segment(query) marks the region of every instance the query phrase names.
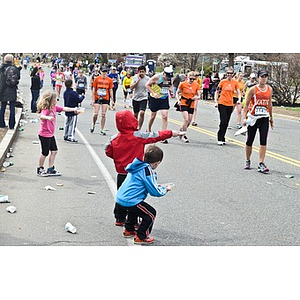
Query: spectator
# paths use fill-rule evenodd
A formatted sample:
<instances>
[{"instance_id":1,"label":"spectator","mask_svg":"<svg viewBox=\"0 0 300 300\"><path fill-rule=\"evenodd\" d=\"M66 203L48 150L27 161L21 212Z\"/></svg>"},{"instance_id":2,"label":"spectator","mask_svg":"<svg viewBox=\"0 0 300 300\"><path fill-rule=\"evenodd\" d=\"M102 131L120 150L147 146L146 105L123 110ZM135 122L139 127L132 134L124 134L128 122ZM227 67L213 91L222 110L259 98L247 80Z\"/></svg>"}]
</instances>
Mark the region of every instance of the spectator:
<instances>
[{"instance_id":1,"label":"spectator","mask_svg":"<svg viewBox=\"0 0 300 300\"><path fill-rule=\"evenodd\" d=\"M9 129L13 129L15 125L15 106L17 98L17 88L19 83L20 77L20 70L14 64L14 58L12 54L7 54L4 58L4 62L0 68L0 98L1 102L0 117L0 128L4 128L7 127L5 123L5 112L8 101L10 108L9 125Z\"/></svg>"}]
</instances>

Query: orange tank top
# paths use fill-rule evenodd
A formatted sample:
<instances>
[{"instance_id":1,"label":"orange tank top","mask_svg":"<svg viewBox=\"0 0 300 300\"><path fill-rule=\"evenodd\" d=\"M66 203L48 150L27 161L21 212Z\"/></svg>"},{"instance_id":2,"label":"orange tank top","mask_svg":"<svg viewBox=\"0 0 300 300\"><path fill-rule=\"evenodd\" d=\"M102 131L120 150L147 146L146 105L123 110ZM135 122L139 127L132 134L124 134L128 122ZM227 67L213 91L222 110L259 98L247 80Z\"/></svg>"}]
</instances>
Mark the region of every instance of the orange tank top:
<instances>
[{"instance_id":1,"label":"orange tank top","mask_svg":"<svg viewBox=\"0 0 300 300\"><path fill-rule=\"evenodd\" d=\"M249 109L249 113L256 116L268 116L269 114L269 101L271 101L271 90L270 86L267 85L267 87L266 91L261 91L257 85L255 87L255 92L252 98L251 99Z\"/></svg>"}]
</instances>

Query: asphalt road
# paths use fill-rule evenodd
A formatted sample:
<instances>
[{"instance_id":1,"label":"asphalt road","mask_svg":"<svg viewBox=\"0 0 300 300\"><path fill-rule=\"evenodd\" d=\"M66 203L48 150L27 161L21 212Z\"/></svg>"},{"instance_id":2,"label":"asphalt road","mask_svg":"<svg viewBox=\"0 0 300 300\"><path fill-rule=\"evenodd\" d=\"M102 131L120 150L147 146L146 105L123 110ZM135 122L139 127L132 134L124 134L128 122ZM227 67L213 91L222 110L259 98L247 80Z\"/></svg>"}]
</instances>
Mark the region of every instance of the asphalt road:
<instances>
[{"instance_id":1,"label":"asphalt road","mask_svg":"<svg viewBox=\"0 0 300 300\"><path fill-rule=\"evenodd\" d=\"M259 246L300 245L300 203L300 159L299 122L286 119L274 118L275 129L270 131L266 163L270 170L270 174L261 174L257 172L258 154L255 147L252 157L253 168L249 172L243 169L245 160L244 149L245 136L234 137L235 130L235 113L233 113L227 135L227 145L220 147L216 142L219 119L217 110L209 103L201 102L198 107L197 127L190 127L188 131L189 144L184 144L177 138L172 138L168 144L158 144L165 152L164 161L157 170L159 182L175 182L175 188L166 196L162 198L149 197L148 201L157 209L157 215L152 234L155 240L152 246ZM42 178L35 175L40 151L37 135L40 123L31 123L38 115L27 112L23 131L19 131L13 146L13 157L7 160L15 164L1 174L1 193L9 196L11 204L0 204L0 245L33 245L57 246L62 245L95 246L134 246L132 239L124 239L121 234L122 229L114 225L113 211L116 174L112 160L104 155L104 146L110 137L117 132L114 123L115 111L108 111L106 124L107 136L101 136L99 122L93 135L89 130L92 118L92 109L89 90L83 104L86 113L79 115L77 136L79 144L64 143L59 127L63 126L64 115L58 116L56 136L59 150L56 160L55 166L62 173L61 177ZM26 102L26 109L30 108L30 80L28 71L22 70L22 77L20 87ZM170 110L169 129L178 130L182 120L181 115L172 106ZM76 234L65 232L64 225L69 221L78 229ZM122 110L122 88L118 87L117 110ZM45 68L45 86L43 90L50 88L49 69ZM12 204L18 209L15 214L8 213L5 208ZM160 129L161 119L157 118L153 130ZM56 191L47 191L42 188L48 185L54 187ZM254 145L258 147L257 137ZM287 179L285 175L294 175ZM146 124L150 113L146 117Z\"/></svg>"}]
</instances>

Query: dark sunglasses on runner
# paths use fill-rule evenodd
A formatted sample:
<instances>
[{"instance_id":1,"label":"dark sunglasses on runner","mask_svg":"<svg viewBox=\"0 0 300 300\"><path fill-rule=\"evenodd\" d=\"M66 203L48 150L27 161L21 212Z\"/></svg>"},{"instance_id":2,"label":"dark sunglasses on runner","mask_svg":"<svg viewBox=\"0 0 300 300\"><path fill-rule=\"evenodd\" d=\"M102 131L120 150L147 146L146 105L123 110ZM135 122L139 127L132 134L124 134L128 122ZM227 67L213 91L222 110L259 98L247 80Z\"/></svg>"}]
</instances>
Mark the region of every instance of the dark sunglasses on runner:
<instances>
[{"instance_id":1,"label":"dark sunglasses on runner","mask_svg":"<svg viewBox=\"0 0 300 300\"><path fill-rule=\"evenodd\" d=\"M196 79L194 78L190 78L188 79L194 81Z\"/></svg>"},{"instance_id":2,"label":"dark sunglasses on runner","mask_svg":"<svg viewBox=\"0 0 300 300\"><path fill-rule=\"evenodd\" d=\"M233 73L231 72L227 72L227 75L233 75Z\"/></svg>"}]
</instances>

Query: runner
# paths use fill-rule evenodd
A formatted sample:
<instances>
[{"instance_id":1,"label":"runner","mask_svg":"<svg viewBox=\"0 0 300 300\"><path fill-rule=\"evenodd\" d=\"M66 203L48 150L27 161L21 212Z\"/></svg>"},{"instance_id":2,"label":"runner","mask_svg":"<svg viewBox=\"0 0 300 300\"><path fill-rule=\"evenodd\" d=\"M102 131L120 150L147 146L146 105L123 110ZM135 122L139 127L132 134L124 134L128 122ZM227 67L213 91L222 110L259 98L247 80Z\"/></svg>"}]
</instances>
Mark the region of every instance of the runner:
<instances>
[{"instance_id":1,"label":"runner","mask_svg":"<svg viewBox=\"0 0 300 300\"><path fill-rule=\"evenodd\" d=\"M269 126L269 121L272 128L274 127L272 112L272 89L268 84L267 86L268 72L265 70L258 70L258 84L251 88L247 94L245 106L243 112L244 116L243 125L245 126L247 121L248 126L247 128L246 155L246 162L245 169L250 169L250 161L252 150L252 145L255 138L256 132L258 128L259 131L260 139L258 172L265 173L269 172L269 170L264 163L267 145L267 141Z\"/></svg>"},{"instance_id":2,"label":"runner","mask_svg":"<svg viewBox=\"0 0 300 300\"><path fill-rule=\"evenodd\" d=\"M101 125L100 132L102 135L106 135L104 129L106 118L106 114L109 102L109 96L111 99L114 106L113 89L113 81L107 75L107 69L106 67L102 67L101 71L101 75L95 78L92 85L94 89L93 98L94 113L93 114L93 122L90 131L92 133L94 132L96 121L97 121L100 108L100 106L102 111L101 118Z\"/></svg>"},{"instance_id":3,"label":"runner","mask_svg":"<svg viewBox=\"0 0 300 300\"><path fill-rule=\"evenodd\" d=\"M156 117L157 111L161 110L162 122L162 130L166 130L168 123L168 111L170 107L169 102L169 93L173 98L173 85L172 87L173 67L165 67L163 72L155 75L149 79L146 85L147 90L150 92L149 101L149 107L151 111L151 114L148 125L148 131L151 132L152 130L152 126ZM169 143L166 139L163 143Z\"/></svg>"},{"instance_id":4,"label":"runner","mask_svg":"<svg viewBox=\"0 0 300 300\"><path fill-rule=\"evenodd\" d=\"M127 106L126 104L127 100L127 96L129 93L129 106L131 109L132 105L132 93L133 93L131 89L130 90L130 86L132 82L131 70L127 70L126 76L124 77L122 85L124 94L124 108L128 107Z\"/></svg>"},{"instance_id":5,"label":"runner","mask_svg":"<svg viewBox=\"0 0 300 300\"><path fill-rule=\"evenodd\" d=\"M133 103L133 110L135 118L138 119L138 129L141 130L144 121L144 117L147 106L148 98L148 92L145 86L149 79L149 78L146 74L146 67L144 66L139 66L138 69L138 74L133 77L132 83L130 87L130 89L134 91L133 96L132 105Z\"/></svg>"},{"instance_id":6,"label":"runner","mask_svg":"<svg viewBox=\"0 0 300 300\"><path fill-rule=\"evenodd\" d=\"M60 95L63 83L65 81L64 77L65 78L63 73L61 72L60 68L58 68L56 73L55 76L55 85L57 96L57 101L61 100L60 99Z\"/></svg>"},{"instance_id":7,"label":"runner","mask_svg":"<svg viewBox=\"0 0 300 300\"><path fill-rule=\"evenodd\" d=\"M116 98L117 100L116 94L118 87L118 86L120 82L119 74L116 71L116 67L112 66L111 69L111 71L109 75L107 76L110 77L113 81L114 86L113 89L113 98L116 104ZM114 104L111 108L113 109L111 110L115 110L115 105Z\"/></svg>"},{"instance_id":8,"label":"runner","mask_svg":"<svg viewBox=\"0 0 300 300\"><path fill-rule=\"evenodd\" d=\"M239 88L239 84L234 80L232 79L234 72L233 68L228 68L226 73L227 79L221 80L215 93L215 106L218 107L220 118L219 130L217 134L218 142L219 146L225 145L225 136L230 119L233 109L233 94L236 89L239 101L237 102L241 102L241 97ZM219 100L218 97L221 90L221 94Z\"/></svg>"},{"instance_id":9,"label":"runner","mask_svg":"<svg viewBox=\"0 0 300 300\"><path fill-rule=\"evenodd\" d=\"M196 120L197 112L198 103L201 98L201 91L200 94L200 99L194 101L194 112L192 118L191 125L193 126L197 126ZM195 78L196 76L195 82L199 84L201 90L202 84L199 72L197 71L195 71Z\"/></svg>"},{"instance_id":10,"label":"runner","mask_svg":"<svg viewBox=\"0 0 300 300\"><path fill-rule=\"evenodd\" d=\"M183 117L183 123L181 129L180 127L180 131L187 131L187 129L191 123L194 111L195 102L199 100L200 96L200 92L201 88L197 82L195 82L196 78L195 72L189 72L188 74L187 81L183 82L181 82L178 88L176 95L177 99L179 103L179 110L180 110ZM186 135L184 136L180 136L181 140L186 143L190 142L189 141Z\"/></svg>"},{"instance_id":11,"label":"runner","mask_svg":"<svg viewBox=\"0 0 300 300\"><path fill-rule=\"evenodd\" d=\"M233 112L236 107L237 113L237 126L236 124L237 129L241 129L242 127L242 123L241 125L242 119L242 103L237 101L239 100L238 98L236 90L233 95L233 103L234 101ZM244 95L244 86L245 84L243 80L244 75L243 73L239 73L233 78L238 82L239 86L239 88L241 95L241 99Z\"/></svg>"},{"instance_id":12,"label":"runner","mask_svg":"<svg viewBox=\"0 0 300 300\"><path fill-rule=\"evenodd\" d=\"M85 75L84 75L82 70L79 70L78 75L75 80L76 86L76 91L79 95L86 94L87 86L87 79Z\"/></svg>"},{"instance_id":13,"label":"runner","mask_svg":"<svg viewBox=\"0 0 300 300\"><path fill-rule=\"evenodd\" d=\"M243 90L245 97L244 95L244 99L242 103L242 107L244 107L246 98L247 96L247 92L248 94L249 89L257 84L256 77L257 76L253 73L250 74L250 79L246 81L246 84L245 82Z\"/></svg>"}]
</instances>

